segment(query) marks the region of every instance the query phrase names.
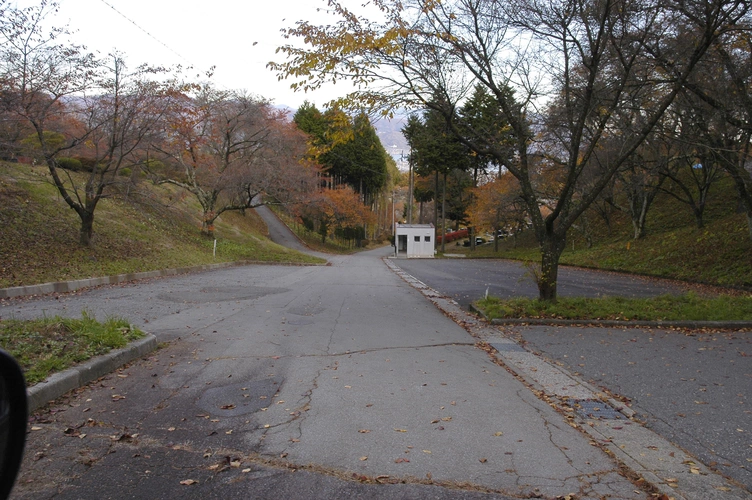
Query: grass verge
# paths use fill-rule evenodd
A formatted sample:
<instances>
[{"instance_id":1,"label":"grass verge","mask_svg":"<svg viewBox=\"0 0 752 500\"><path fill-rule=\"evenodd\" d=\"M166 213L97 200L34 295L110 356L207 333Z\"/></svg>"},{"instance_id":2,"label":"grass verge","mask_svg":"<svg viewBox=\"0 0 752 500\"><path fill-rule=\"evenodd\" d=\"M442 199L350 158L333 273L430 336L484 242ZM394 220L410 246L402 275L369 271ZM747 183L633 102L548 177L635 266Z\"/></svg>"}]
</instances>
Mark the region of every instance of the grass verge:
<instances>
[{"instance_id":1,"label":"grass verge","mask_svg":"<svg viewBox=\"0 0 752 500\"><path fill-rule=\"evenodd\" d=\"M590 320L622 320L667 321L752 321L752 296L731 296L725 295L709 298L701 297L693 293L679 295L664 295L652 298L633 298L613 297L591 298L560 298L555 302L546 302L535 299L517 298L504 300L494 297L489 297L478 301L473 305L490 319L518 318Z\"/></svg>"},{"instance_id":2,"label":"grass verge","mask_svg":"<svg viewBox=\"0 0 752 500\"><path fill-rule=\"evenodd\" d=\"M33 320L0 320L0 346L16 358L25 374L27 386L33 385L44 380L52 374L114 349L125 347L129 342L142 338L145 334L121 318L109 318L101 323L85 311L80 319L56 317Z\"/></svg>"}]
</instances>

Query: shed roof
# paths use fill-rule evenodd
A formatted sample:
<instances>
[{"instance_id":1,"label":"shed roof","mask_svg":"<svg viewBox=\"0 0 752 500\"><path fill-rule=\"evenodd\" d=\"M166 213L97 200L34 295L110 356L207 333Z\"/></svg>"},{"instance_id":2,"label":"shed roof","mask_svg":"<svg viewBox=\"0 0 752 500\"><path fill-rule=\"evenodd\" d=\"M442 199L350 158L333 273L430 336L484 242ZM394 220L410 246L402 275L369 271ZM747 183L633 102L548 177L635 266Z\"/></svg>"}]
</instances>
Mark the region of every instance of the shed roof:
<instances>
[{"instance_id":1,"label":"shed roof","mask_svg":"<svg viewBox=\"0 0 752 500\"><path fill-rule=\"evenodd\" d=\"M433 228L434 226L432 223L428 224L407 224L397 223L397 226L401 228Z\"/></svg>"}]
</instances>

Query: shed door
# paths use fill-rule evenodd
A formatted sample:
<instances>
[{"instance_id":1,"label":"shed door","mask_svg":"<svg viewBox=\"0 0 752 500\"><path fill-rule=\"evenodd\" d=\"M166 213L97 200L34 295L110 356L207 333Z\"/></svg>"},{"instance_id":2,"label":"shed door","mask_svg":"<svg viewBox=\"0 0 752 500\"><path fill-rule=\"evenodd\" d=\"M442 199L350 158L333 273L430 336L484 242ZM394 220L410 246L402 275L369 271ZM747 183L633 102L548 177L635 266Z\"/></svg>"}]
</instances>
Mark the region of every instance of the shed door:
<instances>
[{"instance_id":1,"label":"shed door","mask_svg":"<svg viewBox=\"0 0 752 500\"><path fill-rule=\"evenodd\" d=\"M400 252L406 252L407 250L407 235L398 235L398 244L397 251Z\"/></svg>"}]
</instances>

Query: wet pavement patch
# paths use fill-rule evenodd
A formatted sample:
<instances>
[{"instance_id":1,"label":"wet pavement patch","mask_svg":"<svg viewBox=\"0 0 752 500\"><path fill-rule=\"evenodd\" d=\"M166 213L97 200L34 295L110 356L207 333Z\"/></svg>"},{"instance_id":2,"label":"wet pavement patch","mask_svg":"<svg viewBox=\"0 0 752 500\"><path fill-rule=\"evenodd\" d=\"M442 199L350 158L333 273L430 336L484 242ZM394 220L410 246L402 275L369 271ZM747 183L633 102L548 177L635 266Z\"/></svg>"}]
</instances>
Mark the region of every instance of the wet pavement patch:
<instances>
[{"instance_id":1,"label":"wet pavement patch","mask_svg":"<svg viewBox=\"0 0 752 500\"><path fill-rule=\"evenodd\" d=\"M568 399L566 404L575 410L575 413L582 418L586 419L607 420L626 420L626 417L621 413L606 403L596 400Z\"/></svg>"},{"instance_id":2,"label":"wet pavement patch","mask_svg":"<svg viewBox=\"0 0 752 500\"><path fill-rule=\"evenodd\" d=\"M274 397L281 385L281 381L273 378L239 383L221 387L213 387L206 390L197 402L197 406L215 416L235 416L253 413L271 405Z\"/></svg>"},{"instance_id":3,"label":"wet pavement patch","mask_svg":"<svg viewBox=\"0 0 752 500\"><path fill-rule=\"evenodd\" d=\"M186 303L204 303L219 302L241 300L254 300L269 295L287 292L290 289L284 288L249 286L233 286L229 287L206 287L196 291L182 291L163 293L159 295L159 299L173 302Z\"/></svg>"}]
</instances>

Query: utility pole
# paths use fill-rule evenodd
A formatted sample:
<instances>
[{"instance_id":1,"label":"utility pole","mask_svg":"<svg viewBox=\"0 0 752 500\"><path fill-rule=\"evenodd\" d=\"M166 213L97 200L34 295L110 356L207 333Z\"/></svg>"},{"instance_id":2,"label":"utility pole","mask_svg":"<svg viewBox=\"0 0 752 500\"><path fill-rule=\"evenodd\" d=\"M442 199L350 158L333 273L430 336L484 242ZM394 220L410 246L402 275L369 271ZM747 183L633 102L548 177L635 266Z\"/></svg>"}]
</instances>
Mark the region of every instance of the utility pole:
<instances>
[{"instance_id":1,"label":"utility pole","mask_svg":"<svg viewBox=\"0 0 752 500\"><path fill-rule=\"evenodd\" d=\"M407 157L409 170L408 169L409 179L409 184L407 200L407 208L406 219L408 224L413 224L413 193L414 189L413 166L411 150ZM406 160L405 159L404 151L402 151L401 156L402 161Z\"/></svg>"},{"instance_id":2,"label":"utility pole","mask_svg":"<svg viewBox=\"0 0 752 500\"><path fill-rule=\"evenodd\" d=\"M396 225L395 196L395 192L393 187L392 192L392 235L393 239L395 242L395 249L396 247Z\"/></svg>"},{"instance_id":3,"label":"utility pole","mask_svg":"<svg viewBox=\"0 0 752 500\"><path fill-rule=\"evenodd\" d=\"M411 150L408 155L409 177L408 207L408 223L411 224L413 223L413 193L414 189L413 166Z\"/></svg>"}]
</instances>

